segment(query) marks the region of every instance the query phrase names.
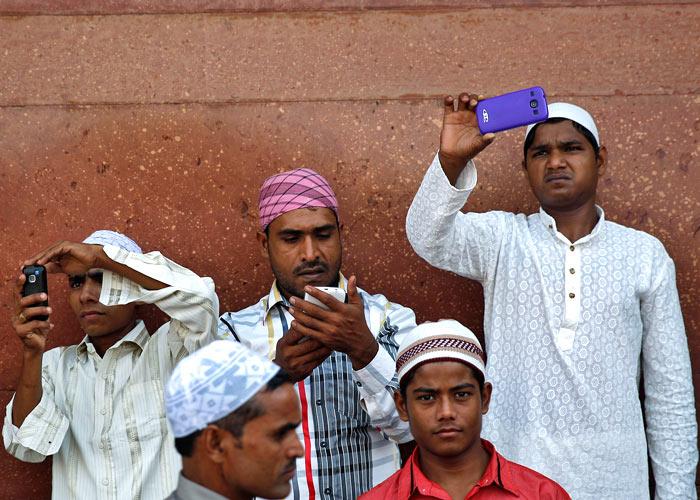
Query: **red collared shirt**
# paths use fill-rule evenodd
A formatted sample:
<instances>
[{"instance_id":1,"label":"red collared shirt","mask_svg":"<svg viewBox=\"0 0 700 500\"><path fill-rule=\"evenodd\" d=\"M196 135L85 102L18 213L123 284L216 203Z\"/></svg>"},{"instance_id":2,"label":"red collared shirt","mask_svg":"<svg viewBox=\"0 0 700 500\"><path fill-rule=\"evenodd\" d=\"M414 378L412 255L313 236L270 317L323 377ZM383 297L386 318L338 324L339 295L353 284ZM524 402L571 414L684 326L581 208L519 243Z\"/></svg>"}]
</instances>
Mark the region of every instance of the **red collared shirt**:
<instances>
[{"instance_id":1,"label":"red collared shirt","mask_svg":"<svg viewBox=\"0 0 700 500\"><path fill-rule=\"evenodd\" d=\"M552 480L537 472L516 463L509 461L499 454L491 443L482 439L482 445L490 455L490 460L481 478L465 497L465 499L485 500L509 498L530 499L570 500L570 497L562 487ZM418 459L418 449L417 447L405 465L389 478L360 497L359 500L426 500L430 499L453 500L441 486L427 478L420 469Z\"/></svg>"}]
</instances>

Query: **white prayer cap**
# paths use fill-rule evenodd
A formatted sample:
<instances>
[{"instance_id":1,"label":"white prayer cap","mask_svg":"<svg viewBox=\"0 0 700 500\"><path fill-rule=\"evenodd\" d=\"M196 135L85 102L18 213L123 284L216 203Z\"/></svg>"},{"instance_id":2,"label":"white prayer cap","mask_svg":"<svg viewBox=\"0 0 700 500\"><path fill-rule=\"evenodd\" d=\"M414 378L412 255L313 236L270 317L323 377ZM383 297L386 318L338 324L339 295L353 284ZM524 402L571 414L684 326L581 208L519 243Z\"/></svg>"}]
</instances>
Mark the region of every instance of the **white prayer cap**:
<instances>
[{"instance_id":1,"label":"white prayer cap","mask_svg":"<svg viewBox=\"0 0 700 500\"><path fill-rule=\"evenodd\" d=\"M559 102L557 103L552 103L548 105L548 120L555 118L561 118L568 119L581 125L591 133L595 139L598 146L600 146L600 140L597 128L592 116L584 109L578 106L568 103ZM525 143L531 131L537 125L544 122L539 122L528 126L525 135Z\"/></svg>"},{"instance_id":2,"label":"white prayer cap","mask_svg":"<svg viewBox=\"0 0 700 500\"><path fill-rule=\"evenodd\" d=\"M96 230L82 242L87 244L108 245L108 244L116 246L133 253L143 253L141 248L130 238L118 232L107 230Z\"/></svg>"},{"instance_id":3,"label":"white prayer cap","mask_svg":"<svg viewBox=\"0 0 700 500\"><path fill-rule=\"evenodd\" d=\"M404 337L399 348L396 365L399 383L410 371L427 362L448 361L458 361L468 364L485 376L485 359L481 344L473 332L455 320L441 320L437 322L426 322L416 327Z\"/></svg>"},{"instance_id":4,"label":"white prayer cap","mask_svg":"<svg viewBox=\"0 0 700 500\"><path fill-rule=\"evenodd\" d=\"M238 342L230 340L217 340L191 354L177 364L165 388L165 399L166 413L175 437L183 437L204 428L209 424L229 415L257 394L279 370L279 366L252 351Z\"/></svg>"}]
</instances>

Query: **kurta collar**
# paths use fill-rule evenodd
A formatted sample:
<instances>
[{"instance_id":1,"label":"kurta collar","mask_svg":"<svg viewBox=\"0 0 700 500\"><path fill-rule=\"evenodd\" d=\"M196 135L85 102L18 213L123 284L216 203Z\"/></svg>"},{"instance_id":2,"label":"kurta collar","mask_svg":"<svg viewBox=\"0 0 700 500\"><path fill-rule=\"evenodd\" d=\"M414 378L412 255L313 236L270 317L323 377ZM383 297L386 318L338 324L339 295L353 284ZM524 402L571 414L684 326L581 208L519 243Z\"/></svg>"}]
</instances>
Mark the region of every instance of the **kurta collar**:
<instances>
[{"instance_id":1,"label":"kurta collar","mask_svg":"<svg viewBox=\"0 0 700 500\"><path fill-rule=\"evenodd\" d=\"M563 234L559 233L557 227L555 219L551 216L540 206L539 211L539 219L546 229L568 244L580 244L590 240L600 233L605 221L605 216L603 208L595 204L596 212L598 216L598 220L592 231L587 235L574 242L570 242Z\"/></svg>"}]
</instances>

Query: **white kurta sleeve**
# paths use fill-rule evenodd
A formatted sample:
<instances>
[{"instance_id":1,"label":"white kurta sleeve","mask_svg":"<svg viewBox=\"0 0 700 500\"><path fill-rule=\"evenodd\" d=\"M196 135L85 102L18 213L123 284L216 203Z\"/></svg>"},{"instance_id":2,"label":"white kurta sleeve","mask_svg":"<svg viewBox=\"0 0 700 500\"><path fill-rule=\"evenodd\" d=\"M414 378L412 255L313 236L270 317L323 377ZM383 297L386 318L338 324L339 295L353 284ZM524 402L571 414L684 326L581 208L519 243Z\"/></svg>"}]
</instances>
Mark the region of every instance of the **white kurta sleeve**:
<instances>
[{"instance_id":1,"label":"white kurta sleeve","mask_svg":"<svg viewBox=\"0 0 700 500\"><path fill-rule=\"evenodd\" d=\"M168 285L164 288L157 290L147 290L136 283L122 276L108 271L104 271L100 302L109 306L137 302L154 304L171 318L168 335L171 349L176 358L181 356L178 347L183 347L189 353L215 339L217 331L219 304L213 280L207 277L202 277L168 259L158 252L143 254L131 253L115 246L105 245L104 250L108 257L141 273Z\"/></svg>"},{"instance_id":2,"label":"white kurta sleeve","mask_svg":"<svg viewBox=\"0 0 700 500\"><path fill-rule=\"evenodd\" d=\"M697 429L691 369L688 346L675 280L675 266L662 247L653 267L655 271L650 288L641 298L641 312L643 324L642 358L645 396L645 412L648 447L656 485L656 498L660 500L683 498L697 498L695 481L698 458L697 439Z\"/></svg>"},{"instance_id":3,"label":"white kurta sleeve","mask_svg":"<svg viewBox=\"0 0 700 500\"><path fill-rule=\"evenodd\" d=\"M506 223L507 213L494 211L485 213L460 213L462 208L476 185L477 175L474 163L470 161L457 179L456 186L451 185L444 172L436 154L407 213L406 232L409 242L418 255L434 266L481 282L485 281L494 270Z\"/></svg>"}]
</instances>

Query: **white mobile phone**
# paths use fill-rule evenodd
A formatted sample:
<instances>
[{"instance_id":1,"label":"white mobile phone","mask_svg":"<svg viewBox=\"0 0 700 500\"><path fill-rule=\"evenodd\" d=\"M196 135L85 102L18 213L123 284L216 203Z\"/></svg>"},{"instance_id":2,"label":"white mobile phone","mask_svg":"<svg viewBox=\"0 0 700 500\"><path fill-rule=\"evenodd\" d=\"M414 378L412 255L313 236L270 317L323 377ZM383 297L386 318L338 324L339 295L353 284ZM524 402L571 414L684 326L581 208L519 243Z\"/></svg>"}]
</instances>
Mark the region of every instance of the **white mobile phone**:
<instances>
[{"instance_id":1,"label":"white mobile phone","mask_svg":"<svg viewBox=\"0 0 700 500\"><path fill-rule=\"evenodd\" d=\"M319 290L328 294L332 296L337 300L344 303L346 302L346 292L342 288L336 287L315 287ZM320 307L324 309L328 310L327 306L314 297L307 293L305 293L304 300Z\"/></svg>"}]
</instances>

